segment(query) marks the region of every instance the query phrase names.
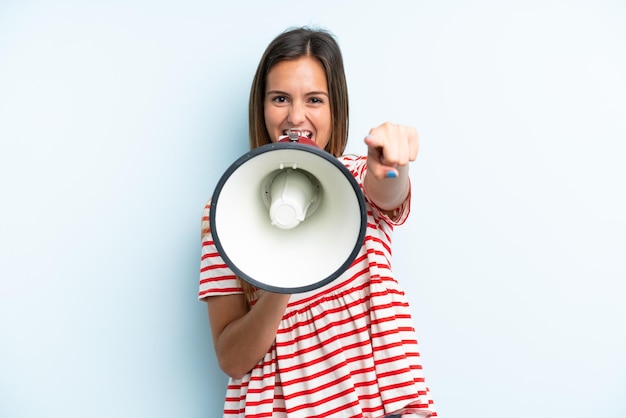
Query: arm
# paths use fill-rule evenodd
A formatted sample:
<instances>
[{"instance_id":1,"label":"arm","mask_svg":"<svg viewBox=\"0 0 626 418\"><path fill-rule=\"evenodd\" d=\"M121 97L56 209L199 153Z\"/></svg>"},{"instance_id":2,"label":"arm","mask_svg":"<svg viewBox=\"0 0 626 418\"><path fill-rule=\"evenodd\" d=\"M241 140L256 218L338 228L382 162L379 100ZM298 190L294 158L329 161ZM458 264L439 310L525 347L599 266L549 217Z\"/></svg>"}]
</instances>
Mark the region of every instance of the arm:
<instances>
[{"instance_id":1,"label":"arm","mask_svg":"<svg viewBox=\"0 0 626 418\"><path fill-rule=\"evenodd\" d=\"M408 196L410 186L408 172L408 164L416 159L419 149L419 138L416 128L393 124L388 122L371 130L365 142L368 147L367 170L364 181L364 188L367 195L381 210L391 211L401 205Z\"/></svg>"},{"instance_id":2,"label":"arm","mask_svg":"<svg viewBox=\"0 0 626 418\"><path fill-rule=\"evenodd\" d=\"M237 379L242 377L252 369L265 355L273 343L275 338L277 329L289 300L290 295L262 292L259 298L253 307L249 310L244 295L211 296L207 298L208 312L216 354L220 366L225 373L232 377Z\"/></svg>"}]
</instances>

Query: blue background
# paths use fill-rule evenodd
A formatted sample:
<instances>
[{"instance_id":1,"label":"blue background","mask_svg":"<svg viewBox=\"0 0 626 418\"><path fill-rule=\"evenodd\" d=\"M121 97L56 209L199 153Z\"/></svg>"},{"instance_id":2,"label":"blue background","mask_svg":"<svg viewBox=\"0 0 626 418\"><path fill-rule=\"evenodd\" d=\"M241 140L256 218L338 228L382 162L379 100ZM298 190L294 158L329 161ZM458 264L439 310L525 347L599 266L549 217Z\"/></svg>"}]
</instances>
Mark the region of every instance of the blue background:
<instances>
[{"instance_id":1,"label":"blue background","mask_svg":"<svg viewBox=\"0 0 626 418\"><path fill-rule=\"evenodd\" d=\"M196 300L200 251L199 228L202 208L223 171L247 149L247 95L255 67L267 43L287 26L312 24L333 30L344 50L351 102L350 152L364 153L363 138L370 128L388 120L417 126L423 142L419 158L411 167L413 186L412 217L395 235L394 269L410 296L428 381L442 417L623 417L626 412L625 256L626 52L626 5L620 1L407 1L227 2L118 0L106 2L0 1L0 393L0 417L184 417L220 417L226 378L216 365L205 306Z\"/></svg>"}]
</instances>

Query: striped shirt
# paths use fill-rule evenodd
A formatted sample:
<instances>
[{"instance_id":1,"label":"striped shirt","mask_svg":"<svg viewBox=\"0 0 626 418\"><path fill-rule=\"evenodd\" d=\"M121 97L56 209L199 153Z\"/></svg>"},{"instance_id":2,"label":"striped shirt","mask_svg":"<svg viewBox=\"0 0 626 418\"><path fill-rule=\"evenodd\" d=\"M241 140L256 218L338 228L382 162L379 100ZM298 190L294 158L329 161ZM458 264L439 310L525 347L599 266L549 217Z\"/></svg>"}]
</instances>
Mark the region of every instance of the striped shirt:
<instances>
[{"instance_id":1,"label":"striped shirt","mask_svg":"<svg viewBox=\"0 0 626 418\"><path fill-rule=\"evenodd\" d=\"M425 383L417 340L407 299L391 271L391 237L394 226L404 223L410 211L410 198L390 217L377 208L366 196L367 216L367 231L365 241L355 261L340 277L318 289L292 295L276 334L274 342L262 360L242 379L229 379L224 406L224 417L380 417L394 413L403 416L436 416L428 388ZM199 298L243 293L240 282L219 256L210 233L203 238L200 275ZM361 185L366 171L366 157L344 156L339 158ZM208 223L210 208L209 202L203 212L203 229Z\"/></svg>"}]
</instances>

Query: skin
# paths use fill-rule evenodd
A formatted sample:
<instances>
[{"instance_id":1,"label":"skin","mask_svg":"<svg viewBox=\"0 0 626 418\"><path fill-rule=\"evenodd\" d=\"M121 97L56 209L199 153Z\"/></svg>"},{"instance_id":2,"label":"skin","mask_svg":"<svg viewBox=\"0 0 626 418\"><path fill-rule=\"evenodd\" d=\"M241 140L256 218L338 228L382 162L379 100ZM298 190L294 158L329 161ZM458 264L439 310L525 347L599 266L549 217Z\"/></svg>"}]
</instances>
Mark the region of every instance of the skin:
<instances>
[{"instance_id":1,"label":"skin","mask_svg":"<svg viewBox=\"0 0 626 418\"><path fill-rule=\"evenodd\" d=\"M260 297L250 310L243 295L216 296L207 298L208 312L217 359L222 370L232 378L240 379L254 367L267 353L274 341L277 330L291 295L260 291ZM320 63L311 57L303 57L299 59L279 62L268 73L264 108L266 127L274 143L289 127L311 132L311 137L321 149L329 142L332 127L330 107L325 73ZM420 147L417 129L387 122L370 130L365 142L368 148L367 159L367 171L364 181L365 194L380 208L386 211L392 211L404 202L409 192L408 164L416 159Z\"/></svg>"},{"instance_id":2,"label":"skin","mask_svg":"<svg viewBox=\"0 0 626 418\"><path fill-rule=\"evenodd\" d=\"M271 68L267 77L267 90L264 103L265 122L270 138L274 142L290 128L311 132L311 138L323 150L328 143L331 135L332 121L326 77L323 67L318 61L310 57L304 57L296 60L281 61Z\"/></svg>"}]
</instances>

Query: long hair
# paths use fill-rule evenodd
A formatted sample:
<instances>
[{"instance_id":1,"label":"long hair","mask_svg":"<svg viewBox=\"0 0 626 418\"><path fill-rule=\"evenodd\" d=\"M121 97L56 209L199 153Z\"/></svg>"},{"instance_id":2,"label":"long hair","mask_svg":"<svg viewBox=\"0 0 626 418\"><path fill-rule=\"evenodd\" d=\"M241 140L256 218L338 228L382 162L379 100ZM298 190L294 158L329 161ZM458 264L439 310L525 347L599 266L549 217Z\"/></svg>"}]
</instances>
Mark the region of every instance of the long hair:
<instances>
[{"instance_id":1,"label":"long hair","mask_svg":"<svg viewBox=\"0 0 626 418\"><path fill-rule=\"evenodd\" d=\"M285 60L294 60L305 56L314 58L320 62L324 69L328 86L332 128L331 137L325 149L328 152L337 157L343 155L348 141L349 112L347 86L342 55L337 42L331 33L325 30L302 27L301 28L289 29L278 36L268 45L258 65L251 87L249 102L249 132L250 150L272 142L265 124L264 104L268 73L275 64Z\"/></svg>"}]
</instances>

